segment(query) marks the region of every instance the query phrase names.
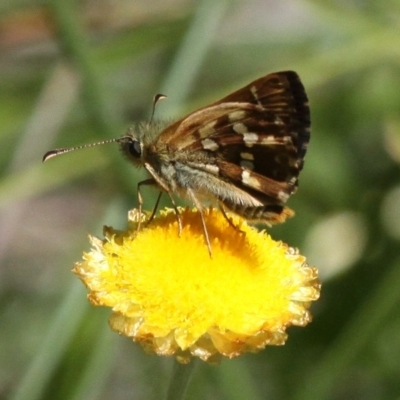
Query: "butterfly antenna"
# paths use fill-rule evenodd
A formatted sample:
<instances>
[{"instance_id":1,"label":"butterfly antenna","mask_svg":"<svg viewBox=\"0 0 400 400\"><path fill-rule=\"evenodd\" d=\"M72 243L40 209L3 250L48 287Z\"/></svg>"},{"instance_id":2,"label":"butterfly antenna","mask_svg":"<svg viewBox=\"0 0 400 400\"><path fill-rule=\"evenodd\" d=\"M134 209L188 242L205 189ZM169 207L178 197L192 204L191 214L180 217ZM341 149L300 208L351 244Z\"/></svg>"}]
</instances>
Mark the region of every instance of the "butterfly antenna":
<instances>
[{"instance_id":1,"label":"butterfly antenna","mask_svg":"<svg viewBox=\"0 0 400 400\"><path fill-rule=\"evenodd\" d=\"M122 139L118 138L112 138L114 139L110 139L97 142L93 143L76 146L69 148L60 148L52 150L51 150L45 153L42 160L44 162L50 159L59 155L71 152L77 150L101 145L111 143L118 142Z\"/></svg>"},{"instance_id":2,"label":"butterfly antenna","mask_svg":"<svg viewBox=\"0 0 400 400\"><path fill-rule=\"evenodd\" d=\"M156 94L153 99L152 108L151 119L150 117L149 126L152 123L155 112L155 110L156 106L159 101L164 99L168 97L167 96L162 94Z\"/></svg>"}]
</instances>

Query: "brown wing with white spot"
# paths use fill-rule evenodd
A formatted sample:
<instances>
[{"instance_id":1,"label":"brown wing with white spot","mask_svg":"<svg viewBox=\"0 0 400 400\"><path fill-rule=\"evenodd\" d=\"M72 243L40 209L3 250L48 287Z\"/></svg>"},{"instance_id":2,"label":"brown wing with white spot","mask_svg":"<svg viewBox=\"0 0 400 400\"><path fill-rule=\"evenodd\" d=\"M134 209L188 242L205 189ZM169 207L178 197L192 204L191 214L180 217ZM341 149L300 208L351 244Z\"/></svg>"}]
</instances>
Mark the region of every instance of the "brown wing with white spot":
<instances>
[{"instance_id":1,"label":"brown wing with white spot","mask_svg":"<svg viewBox=\"0 0 400 400\"><path fill-rule=\"evenodd\" d=\"M177 152L186 151L190 154L196 154L201 151L213 152L222 178L234 182L237 186L246 190L252 189L256 197L263 201L265 195L283 203L296 187L298 175L303 165L303 161L310 134L310 116L305 91L296 73L290 71L271 74L257 80L211 105L191 114L162 133L159 139L168 144L171 151ZM174 129L174 133L169 132ZM244 175L243 170L247 171Z\"/></svg>"},{"instance_id":2,"label":"brown wing with white spot","mask_svg":"<svg viewBox=\"0 0 400 400\"><path fill-rule=\"evenodd\" d=\"M240 122L246 123L249 131L256 129L260 134L263 127L271 134L282 136L289 135L296 149L299 161L303 159L306 151L310 136L310 112L305 90L297 74L291 70L267 75L232 93L220 100L196 111L170 126L160 134L159 140L167 142L174 148L182 148L183 143L190 144L206 137L217 133L221 136L230 132L223 128L228 128L235 126L240 130ZM254 115L250 115L252 110L257 110Z\"/></svg>"},{"instance_id":3,"label":"brown wing with white spot","mask_svg":"<svg viewBox=\"0 0 400 400\"><path fill-rule=\"evenodd\" d=\"M283 124L288 129L287 133L291 136L293 142L297 150L299 160L304 158L310 137L310 112L307 95L298 75L292 71L284 71L271 74L256 80L239 90L230 94L213 105L221 103L234 102L244 102L261 106L264 111L276 117L270 122L275 122L278 126Z\"/></svg>"},{"instance_id":4,"label":"brown wing with white spot","mask_svg":"<svg viewBox=\"0 0 400 400\"><path fill-rule=\"evenodd\" d=\"M212 184L206 185L199 175L198 181L204 191L221 201L225 206L249 219L261 219L266 220L280 219L279 215L284 211L282 205L296 189L298 176L303 166L303 161L310 135L310 114L305 90L296 73L288 71L268 75L255 81L222 99L187 116L162 132L157 140L168 148L175 161L180 161L194 170L205 172L212 172ZM243 199L251 197L252 201L237 202L238 196L232 195L235 189L244 194ZM218 180L225 183L225 190L220 190ZM232 196L228 195L231 187Z\"/></svg>"}]
</instances>

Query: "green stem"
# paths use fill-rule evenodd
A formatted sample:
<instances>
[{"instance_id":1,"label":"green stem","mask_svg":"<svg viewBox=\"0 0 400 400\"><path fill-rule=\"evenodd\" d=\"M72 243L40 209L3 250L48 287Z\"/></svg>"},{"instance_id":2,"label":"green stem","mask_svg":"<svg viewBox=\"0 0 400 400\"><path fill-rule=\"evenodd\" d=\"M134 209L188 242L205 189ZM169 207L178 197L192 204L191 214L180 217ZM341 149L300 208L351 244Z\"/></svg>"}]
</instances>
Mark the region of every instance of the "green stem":
<instances>
[{"instance_id":1,"label":"green stem","mask_svg":"<svg viewBox=\"0 0 400 400\"><path fill-rule=\"evenodd\" d=\"M41 345L39 346L35 356L26 371L21 381L9 398L11 400L36 400L43 399L51 379L57 368L65 352L83 319L85 312L89 309L89 304L83 304L82 299L85 294L84 286L76 279L72 284L61 305L57 311Z\"/></svg>"},{"instance_id":2,"label":"green stem","mask_svg":"<svg viewBox=\"0 0 400 400\"><path fill-rule=\"evenodd\" d=\"M75 0L50 0L49 5L55 20L58 32L58 39L64 53L69 59L73 61L82 78L84 103L90 117L99 135L104 138L108 138L113 136L113 126L110 113L107 108L106 94L102 85L98 70L97 64L92 52L85 32L82 26L82 14L79 9L79 3Z\"/></svg>"},{"instance_id":3,"label":"green stem","mask_svg":"<svg viewBox=\"0 0 400 400\"><path fill-rule=\"evenodd\" d=\"M190 380L192 378L194 370L196 366L198 361L197 359L193 359L189 364L182 364L176 361L174 364L172 375L166 398L166 400L184 400Z\"/></svg>"},{"instance_id":4,"label":"green stem","mask_svg":"<svg viewBox=\"0 0 400 400\"><path fill-rule=\"evenodd\" d=\"M110 111L107 102L107 93L102 82L100 75L97 61L93 54L87 35L82 26L82 14L79 8L79 3L75 0L51 0L49 3L50 10L54 18L58 33L58 39L64 54L70 61L72 61L82 80L82 96L84 105L92 125L97 134L103 139L108 139L116 136L116 131L117 121ZM129 192L134 186L131 181L131 176L125 173L125 162L118 152L109 152L110 162L116 172L115 177L116 182L120 183Z\"/></svg>"},{"instance_id":5,"label":"green stem","mask_svg":"<svg viewBox=\"0 0 400 400\"><path fill-rule=\"evenodd\" d=\"M214 42L223 19L226 15L233 0L202 0L198 5L189 30L184 38L162 87L160 92L167 94L169 98L167 102L162 102L162 109L165 114L169 116L176 116L180 114L183 105L188 98L203 67L208 53ZM160 108L156 111L160 114Z\"/></svg>"}]
</instances>

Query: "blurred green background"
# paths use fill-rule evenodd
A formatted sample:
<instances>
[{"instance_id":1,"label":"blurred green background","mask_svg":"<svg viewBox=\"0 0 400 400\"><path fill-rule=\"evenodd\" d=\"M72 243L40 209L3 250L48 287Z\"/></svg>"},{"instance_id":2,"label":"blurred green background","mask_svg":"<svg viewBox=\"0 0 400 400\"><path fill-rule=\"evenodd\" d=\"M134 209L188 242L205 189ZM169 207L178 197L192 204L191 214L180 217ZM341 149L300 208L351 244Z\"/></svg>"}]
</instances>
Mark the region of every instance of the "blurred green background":
<instances>
[{"instance_id":1,"label":"blurred green background","mask_svg":"<svg viewBox=\"0 0 400 400\"><path fill-rule=\"evenodd\" d=\"M400 168L400 5L399 1L313 0L219 0L99 0L71 1L18 0L0 3L0 206L0 313L0 399L164 399L174 360L146 355L138 345L110 331L106 322L110 311L88 306L85 288L69 270L88 248L87 233L101 235L102 225L124 227L127 211L136 205L136 182L144 176L122 158L115 144L69 153L42 165L41 158L50 148L71 146L121 136L133 121L148 120L153 94L162 92L169 96L157 108L157 116L165 118L183 115L269 72L288 69L297 70L307 90L312 112L312 137L298 191L288 204L296 210L296 217L270 231L273 236L301 249L311 264L319 267L323 287L321 299L313 306L314 322L305 328L290 328L288 344L225 361L218 367L199 363L188 391L187 399L400 399ZM155 192L145 189L145 204L153 204Z\"/></svg>"}]
</instances>

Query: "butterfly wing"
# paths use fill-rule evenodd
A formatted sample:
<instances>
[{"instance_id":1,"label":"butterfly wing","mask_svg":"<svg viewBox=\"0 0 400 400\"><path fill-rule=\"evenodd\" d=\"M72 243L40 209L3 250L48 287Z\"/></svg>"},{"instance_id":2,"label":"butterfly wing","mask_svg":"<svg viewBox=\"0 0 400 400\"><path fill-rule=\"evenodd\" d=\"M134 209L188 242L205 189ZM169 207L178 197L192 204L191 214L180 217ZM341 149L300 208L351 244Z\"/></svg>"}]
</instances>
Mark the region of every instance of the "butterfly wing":
<instances>
[{"instance_id":1,"label":"butterfly wing","mask_svg":"<svg viewBox=\"0 0 400 400\"><path fill-rule=\"evenodd\" d=\"M303 166L303 161L310 135L310 115L306 93L297 74L291 70L268 75L257 80L218 101L191 114L164 130L158 138L158 144L168 148L170 159L174 161L177 182L181 189L190 188L197 192L216 199L228 208L249 219L278 220L284 209L282 205L295 190L299 173Z\"/></svg>"}]
</instances>

